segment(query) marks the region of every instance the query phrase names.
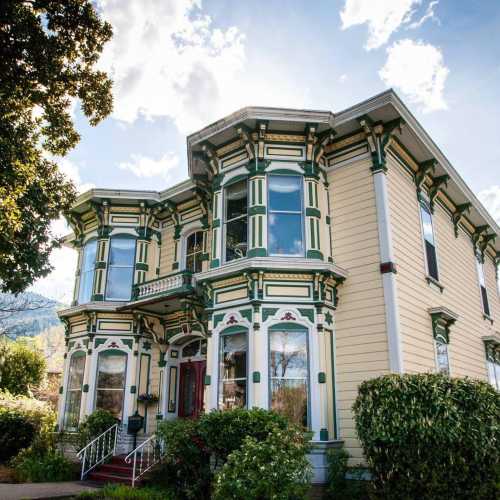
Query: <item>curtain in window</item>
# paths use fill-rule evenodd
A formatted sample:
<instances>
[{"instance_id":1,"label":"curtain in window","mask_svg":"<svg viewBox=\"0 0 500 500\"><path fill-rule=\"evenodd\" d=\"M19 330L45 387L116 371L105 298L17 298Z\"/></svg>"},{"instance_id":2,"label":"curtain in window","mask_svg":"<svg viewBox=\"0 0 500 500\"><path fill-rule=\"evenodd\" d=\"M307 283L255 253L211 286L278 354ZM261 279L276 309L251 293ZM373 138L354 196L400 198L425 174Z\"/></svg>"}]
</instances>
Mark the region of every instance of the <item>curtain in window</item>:
<instances>
[{"instance_id":1,"label":"curtain in window","mask_svg":"<svg viewBox=\"0 0 500 500\"><path fill-rule=\"evenodd\" d=\"M130 300L132 291L134 269L135 251L136 242L135 238L114 237L110 241L109 263L106 293L106 300Z\"/></svg>"},{"instance_id":2,"label":"curtain in window","mask_svg":"<svg viewBox=\"0 0 500 500\"><path fill-rule=\"evenodd\" d=\"M94 276L97 245L97 240L91 240L86 243L84 248L80 272L80 280L78 302L82 304L90 302L92 296L92 292Z\"/></svg>"},{"instance_id":3,"label":"curtain in window","mask_svg":"<svg viewBox=\"0 0 500 500\"><path fill-rule=\"evenodd\" d=\"M269 255L304 256L303 229L302 177L296 176L270 175L268 181L269 204L268 219L268 239Z\"/></svg>"},{"instance_id":4,"label":"curtain in window","mask_svg":"<svg viewBox=\"0 0 500 500\"><path fill-rule=\"evenodd\" d=\"M64 416L64 422L63 426L65 430L76 430L79 424L82 390L86 358L85 353L81 352L77 352L72 355L69 367L66 398Z\"/></svg>"},{"instance_id":5,"label":"curtain in window","mask_svg":"<svg viewBox=\"0 0 500 500\"><path fill-rule=\"evenodd\" d=\"M219 380L219 408L223 409L227 409L246 406L247 378L247 333L232 334L222 335L220 341L220 357Z\"/></svg>"}]
</instances>

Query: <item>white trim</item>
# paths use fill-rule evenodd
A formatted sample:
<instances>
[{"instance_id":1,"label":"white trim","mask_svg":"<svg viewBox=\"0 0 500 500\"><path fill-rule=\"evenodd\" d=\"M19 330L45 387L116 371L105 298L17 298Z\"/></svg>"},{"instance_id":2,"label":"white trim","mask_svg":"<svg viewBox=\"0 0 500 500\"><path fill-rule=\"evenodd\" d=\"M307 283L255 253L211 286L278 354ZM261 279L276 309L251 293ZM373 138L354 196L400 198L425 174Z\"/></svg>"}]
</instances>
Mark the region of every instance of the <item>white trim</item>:
<instances>
[{"instance_id":1,"label":"white trim","mask_svg":"<svg viewBox=\"0 0 500 500\"><path fill-rule=\"evenodd\" d=\"M390 370L395 373L403 373L403 356L401 342L401 335L398 303L396 278L393 272L382 274L382 279L384 295L388 343L389 361ZM374 187L375 193L378 227L380 250L380 257L381 263L388 262L395 262L392 241L392 237L390 215L386 174L382 171L373 174Z\"/></svg>"}]
</instances>

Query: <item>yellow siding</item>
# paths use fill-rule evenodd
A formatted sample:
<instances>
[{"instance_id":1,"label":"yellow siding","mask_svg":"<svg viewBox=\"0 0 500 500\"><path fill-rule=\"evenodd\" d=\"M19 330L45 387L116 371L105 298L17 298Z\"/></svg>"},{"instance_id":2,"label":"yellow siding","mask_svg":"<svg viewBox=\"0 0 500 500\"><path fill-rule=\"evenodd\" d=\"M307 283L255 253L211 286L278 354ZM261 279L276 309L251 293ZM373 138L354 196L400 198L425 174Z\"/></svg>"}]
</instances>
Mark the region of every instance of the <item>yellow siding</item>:
<instances>
[{"instance_id":1,"label":"yellow siding","mask_svg":"<svg viewBox=\"0 0 500 500\"><path fill-rule=\"evenodd\" d=\"M451 327L449 348L450 368L453 376L469 376L487 380L484 346L481 337L493 333L493 326L483 318L473 246L470 237L461 230L457 239L449 215L440 204L436 202L433 221L437 250L440 283L445 287L442 294L434 287L429 286L425 279L425 261L421 232L419 207L414 181L391 157L389 161L388 184L395 257L398 269L396 276L398 291L403 354L405 372L430 372L436 369L432 328L428 309L432 307L445 306L460 316L457 322ZM496 326L500 318L499 304L495 284L494 268L491 258L486 258L485 269L490 307Z\"/></svg>"},{"instance_id":2,"label":"yellow siding","mask_svg":"<svg viewBox=\"0 0 500 500\"><path fill-rule=\"evenodd\" d=\"M160 271L159 276L161 277L172 272L172 266L174 262L174 229L173 225L163 229L161 234L160 267Z\"/></svg>"},{"instance_id":3,"label":"yellow siding","mask_svg":"<svg viewBox=\"0 0 500 500\"><path fill-rule=\"evenodd\" d=\"M332 225L333 255L335 263L348 271L350 275L339 290L339 305L335 316L336 354L336 383L340 438L344 440L354 462L359 462L362 458L362 453L355 431L351 408L357 395L357 388L362 381L388 372L389 368L384 299L381 275L379 269L380 260L375 198L373 180L370 169L371 161L363 160L329 173L328 180L330 184Z\"/></svg>"}]
</instances>

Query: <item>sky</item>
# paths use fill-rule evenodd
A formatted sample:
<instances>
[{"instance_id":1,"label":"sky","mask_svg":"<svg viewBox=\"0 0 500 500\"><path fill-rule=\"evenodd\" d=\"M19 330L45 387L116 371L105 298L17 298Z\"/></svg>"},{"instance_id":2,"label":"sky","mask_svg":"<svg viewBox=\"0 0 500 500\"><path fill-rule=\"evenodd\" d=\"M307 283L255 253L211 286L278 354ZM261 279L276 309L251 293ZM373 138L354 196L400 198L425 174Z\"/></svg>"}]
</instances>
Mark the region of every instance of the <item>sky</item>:
<instances>
[{"instance_id":1,"label":"sky","mask_svg":"<svg viewBox=\"0 0 500 500\"><path fill-rule=\"evenodd\" d=\"M500 146L497 124L500 108L500 2L494 0L255 0L248 2L224 0L96 0L97 11L113 25L114 37L105 49L98 65L113 78L114 112L96 127L89 126L75 102L72 113L82 140L68 156L58 161L61 169L76 182L80 193L92 187L162 190L187 178L186 135L244 106L269 106L340 111L392 86L496 220L500 223ZM33 289L67 304L71 302L77 253L67 248L53 252L54 273L36 282ZM63 220L55 222L54 235L69 232Z\"/></svg>"}]
</instances>

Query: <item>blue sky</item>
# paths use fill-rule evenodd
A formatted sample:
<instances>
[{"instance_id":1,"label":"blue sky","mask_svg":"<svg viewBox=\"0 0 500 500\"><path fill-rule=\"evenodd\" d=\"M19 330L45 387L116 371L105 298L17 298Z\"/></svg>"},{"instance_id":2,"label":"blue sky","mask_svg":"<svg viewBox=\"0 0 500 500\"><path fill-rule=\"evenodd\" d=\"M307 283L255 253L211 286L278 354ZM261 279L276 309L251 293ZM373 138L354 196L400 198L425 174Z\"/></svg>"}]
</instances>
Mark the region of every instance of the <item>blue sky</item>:
<instances>
[{"instance_id":1,"label":"blue sky","mask_svg":"<svg viewBox=\"0 0 500 500\"><path fill-rule=\"evenodd\" d=\"M95 3L102 14L114 26L115 34L99 63L114 79L115 109L113 115L96 127L89 127L75 102L74 117L83 140L59 166L84 190L91 186L112 188L163 189L187 177L185 138L187 134L245 105L266 105L339 111L390 87L395 89L465 180L496 218L500 220L500 147L496 125L500 109L500 4L497 0L403 0L281 1L275 0L244 2L225 0L100 0ZM71 250L60 250L54 256L55 272L35 285L36 290L66 302L70 300L75 256ZM54 230L65 231L60 222Z\"/></svg>"}]
</instances>

